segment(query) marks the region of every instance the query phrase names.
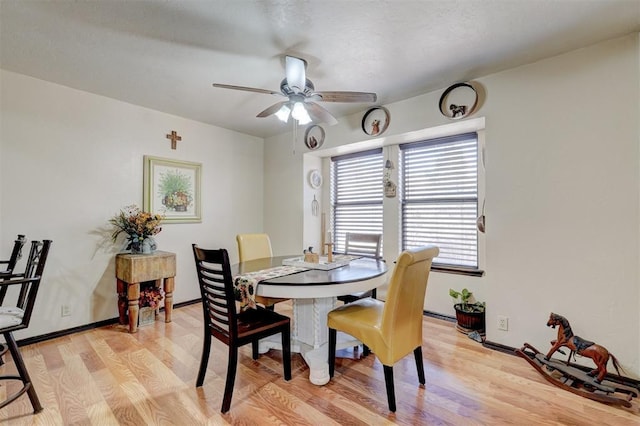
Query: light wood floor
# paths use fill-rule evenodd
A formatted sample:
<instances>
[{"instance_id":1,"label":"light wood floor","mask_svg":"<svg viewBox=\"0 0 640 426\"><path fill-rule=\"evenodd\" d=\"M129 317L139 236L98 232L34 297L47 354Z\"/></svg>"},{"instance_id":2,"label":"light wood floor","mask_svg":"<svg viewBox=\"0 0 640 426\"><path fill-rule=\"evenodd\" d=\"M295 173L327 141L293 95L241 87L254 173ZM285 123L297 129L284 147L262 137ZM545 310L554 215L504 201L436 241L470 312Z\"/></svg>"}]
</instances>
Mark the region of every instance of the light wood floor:
<instances>
[{"instance_id":1,"label":"light wood floor","mask_svg":"<svg viewBox=\"0 0 640 426\"><path fill-rule=\"evenodd\" d=\"M13 425L168 425L240 424L293 425L380 425L385 424L418 425L444 424L457 425L479 424L484 425L640 425L640 403L635 402L632 409L617 408L592 401L551 386L521 358L488 349L455 331L453 323L425 317L423 351L427 384L423 390L418 385L413 355L407 357L394 366L398 406L395 414L388 413L382 366L373 354L365 359L338 359L334 379L326 386L314 386L308 380L308 370L299 354L292 357L293 378L289 383L282 380L281 352L272 350L255 361L251 359L250 346L242 348L231 410L225 416L219 413L226 370L226 346L214 340L207 376L203 387L196 390L195 383L201 352L202 332L201 306L196 304L174 310L173 323L165 324L160 318L155 324L141 328L137 334L128 334L124 326L110 326L24 347L22 352L45 411L34 416L26 395L0 411L0 422ZM15 370L8 355L7 362L0 370L1 375ZM7 382L0 383L0 398L5 397ZM291 312L287 307L278 306L278 311Z\"/></svg>"}]
</instances>

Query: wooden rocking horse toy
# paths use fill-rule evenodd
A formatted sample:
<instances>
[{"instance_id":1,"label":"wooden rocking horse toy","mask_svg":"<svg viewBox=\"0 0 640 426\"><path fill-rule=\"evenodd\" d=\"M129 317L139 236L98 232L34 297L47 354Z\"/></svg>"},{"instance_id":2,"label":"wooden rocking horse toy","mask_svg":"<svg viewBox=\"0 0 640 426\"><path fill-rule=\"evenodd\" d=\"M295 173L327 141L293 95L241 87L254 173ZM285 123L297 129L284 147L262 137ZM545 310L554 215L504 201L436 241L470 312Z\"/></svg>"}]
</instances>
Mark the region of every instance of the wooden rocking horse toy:
<instances>
[{"instance_id":1,"label":"wooden rocking horse toy","mask_svg":"<svg viewBox=\"0 0 640 426\"><path fill-rule=\"evenodd\" d=\"M604 347L574 335L567 319L560 315L551 313L546 325L553 328L558 327L557 339L551 342L552 346L546 355L527 343L515 352L527 361L548 381L558 387L587 398L606 403L631 407L631 400L639 395L640 389L638 382L620 375L620 365L617 359ZM584 367L570 364L571 356L576 354L593 359L597 368L590 371ZM565 362L550 357L557 351L563 353L559 348L566 347L570 349L569 359ZM610 359L619 376L607 375L606 365Z\"/></svg>"},{"instance_id":2,"label":"wooden rocking horse toy","mask_svg":"<svg viewBox=\"0 0 640 426\"><path fill-rule=\"evenodd\" d=\"M607 373L607 364L610 358L616 371L620 377L619 364L615 356L602 346L586 340L574 335L568 320L564 317L552 312L546 325L554 329L558 327L557 339L551 342L552 346L545 358L547 361L560 348L564 346L571 350L569 357L568 363L572 355L576 353L581 356L591 358L597 367L588 374L595 377L595 383L601 383Z\"/></svg>"}]
</instances>

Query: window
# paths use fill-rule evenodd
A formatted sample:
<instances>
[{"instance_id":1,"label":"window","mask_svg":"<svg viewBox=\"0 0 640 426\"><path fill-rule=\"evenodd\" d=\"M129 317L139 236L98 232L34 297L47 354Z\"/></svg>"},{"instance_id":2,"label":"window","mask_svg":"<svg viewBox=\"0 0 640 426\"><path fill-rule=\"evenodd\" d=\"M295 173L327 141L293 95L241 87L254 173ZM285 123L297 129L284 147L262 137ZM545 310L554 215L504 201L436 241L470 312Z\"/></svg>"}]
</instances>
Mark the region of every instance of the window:
<instances>
[{"instance_id":1,"label":"window","mask_svg":"<svg viewBox=\"0 0 640 426\"><path fill-rule=\"evenodd\" d=\"M369 151L341 156L332 157L331 174L331 199L333 216L332 223L334 251L343 253L345 248L345 236L347 232L374 233L383 233L383 161L382 148Z\"/></svg>"},{"instance_id":2,"label":"window","mask_svg":"<svg viewBox=\"0 0 640 426\"><path fill-rule=\"evenodd\" d=\"M403 249L415 248L428 243L437 245L440 249L440 254L434 261L434 267L449 265L454 269L459 268L473 270L478 268L478 243L476 221L478 214L478 140L476 132L461 135L400 145L401 161L402 243Z\"/></svg>"}]
</instances>

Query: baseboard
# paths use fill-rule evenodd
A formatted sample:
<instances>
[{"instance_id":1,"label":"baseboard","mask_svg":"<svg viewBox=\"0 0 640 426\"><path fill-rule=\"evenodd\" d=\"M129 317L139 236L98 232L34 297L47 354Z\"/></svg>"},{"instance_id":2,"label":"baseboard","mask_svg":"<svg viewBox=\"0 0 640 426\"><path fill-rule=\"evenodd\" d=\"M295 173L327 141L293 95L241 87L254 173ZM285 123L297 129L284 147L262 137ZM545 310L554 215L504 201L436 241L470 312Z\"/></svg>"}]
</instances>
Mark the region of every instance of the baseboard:
<instances>
[{"instance_id":1,"label":"baseboard","mask_svg":"<svg viewBox=\"0 0 640 426\"><path fill-rule=\"evenodd\" d=\"M16 342L18 346L23 346L42 342L56 338L61 337L80 332L119 323L119 318L115 318L109 319L85 325L62 330L18 340Z\"/></svg>"},{"instance_id":2,"label":"baseboard","mask_svg":"<svg viewBox=\"0 0 640 426\"><path fill-rule=\"evenodd\" d=\"M197 298L199 299L195 299L188 301L182 302L174 304L174 308L178 308L195 304L201 303L202 298Z\"/></svg>"},{"instance_id":3,"label":"baseboard","mask_svg":"<svg viewBox=\"0 0 640 426\"><path fill-rule=\"evenodd\" d=\"M426 316L451 322L456 322L456 318L453 316L446 315L438 313L432 311L424 310L422 315Z\"/></svg>"},{"instance_id":4,"label":"baseboard","mask_svg":"<svg viewBox=\"0 0 640 426\"><path fill-rule=\"evenodd\" d=\"M119 323L119 317L109 319L96 322L63 330L61 330L45 334L22 339L17 341L18 346L23 346L38 343L57 338L80 332L115 324ZM201 303L201 299L196 299L190 301L182 302L174 304L174 309L198 303ZM161 307L160 311L164 311L164 307Z\"/></svg>"},{"instance_id":5,"label":"baseboard","mask_svg":"<svg viewBox=\"0 0 640 426\"><path fill-rule=\"evenodd\" d=\"M23 346L31 344L38 343L60 337L66 336L72 334L119 323L119 317L113 318L92 323L67 329L22 339L17 341L18 346ZM448 321L455 322L455 317L445 315L429 311L424 311L424 315ZM201 298L187 301L174 304L174 309L198 303L201 303ZM164 307L161 307L160 311L164 311Z\"/></svg>"},{"instance_id":6,"label":"baseboard","mask_svg":"<svg viewBox=\"0 0 640 426\"><path fill-rule=\"evenodd\" d=\"M517 349L512 347L494 342L486 340L482 343L484 347L504 353L512 355L516 355L515 350Z\"/></svg>"},{"instance_id":7,"label":"baseboard","mask_svg":"<svg viewBox=\"0 0 640 426\"><path fill-rule=\"evenodd\" d=\"M18 347L41 342L60 337L109 325L115 324L119 322L119 318L113 318L85 325L71 328L28 338L17 341ZM515 352L516 348L494 342L485 340L482 344L486 348L508 354L518 356ZM456 322L455 316L450 316L430 311L424 310L423 315L451 322ZM198 303L201 303L201 299L196 299L174 304L174 309ZM640 388L640 380L624 377L624 384ZM570 365L584 371L590 371L592 368L570 362ZM613 376L613 373L607 373L607 376ZM161 312L165 309L161 307Z\"/></svg>"}]
</instances>

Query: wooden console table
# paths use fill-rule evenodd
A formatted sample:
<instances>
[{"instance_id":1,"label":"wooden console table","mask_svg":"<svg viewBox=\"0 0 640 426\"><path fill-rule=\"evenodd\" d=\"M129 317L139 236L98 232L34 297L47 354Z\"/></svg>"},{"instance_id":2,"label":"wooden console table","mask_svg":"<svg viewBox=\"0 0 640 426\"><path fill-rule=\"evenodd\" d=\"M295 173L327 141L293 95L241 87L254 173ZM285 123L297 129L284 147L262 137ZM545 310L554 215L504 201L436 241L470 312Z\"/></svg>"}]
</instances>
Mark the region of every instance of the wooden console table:
<instances>
[{"instance_id":1,"label":"wooden console table","mask_svg":"<svg viewBox=\"0 0 640 426\"><path fill-rule=\"evenodd\" d=\"M116 271L118 300L119 320L120 324L127 324L127 318L126 311L128 306L128 318L129 332L136 333L137 327L139 310L140 282L155 281L155 286L159 287L163 281L165 316L165 322L171 322L173 293L175 286L174 278L176 274L176 257L174 253L159 251L150 254L136 254L124 253L116 255Z\"/></svg>"}]
</instances>

